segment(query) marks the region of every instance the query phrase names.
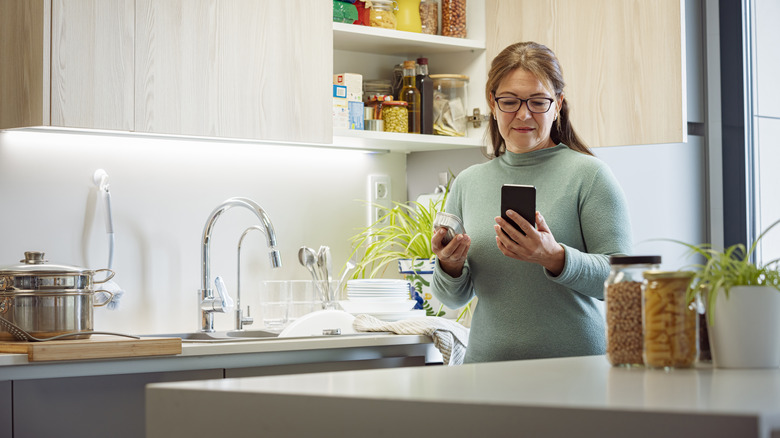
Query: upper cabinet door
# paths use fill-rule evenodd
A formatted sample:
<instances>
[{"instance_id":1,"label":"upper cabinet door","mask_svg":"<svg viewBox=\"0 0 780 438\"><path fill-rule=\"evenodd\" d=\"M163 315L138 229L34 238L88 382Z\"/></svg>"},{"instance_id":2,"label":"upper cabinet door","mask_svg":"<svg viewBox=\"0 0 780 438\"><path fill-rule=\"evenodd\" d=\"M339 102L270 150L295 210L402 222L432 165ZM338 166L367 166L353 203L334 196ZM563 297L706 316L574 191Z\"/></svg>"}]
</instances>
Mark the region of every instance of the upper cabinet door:
<instances>
[{"instance_id":1,"label":"upper cabinet door","mask_svg":"<svg viewBox=\"0 0 780 438\"><path fill-rule=\"evenodd\" d=\"M119 130L131 130L134 122L133 111L133 64L134 0L3 0L0 4L0 27L3 37L0 44L0 128L11 128L28 126L54 126Z\"/></svg>"},{"instance_id":2,"label":"upper cabinet door","mask_svg":"<svg viewBox=\"0 0 780 438\"><path fill-rule=\"evenodd\" d=\"M121 130L132 130L134 121L133 113L134 71L133 64L134 0L58 0L52 2L51 53L51 126Z\"/></svg>"},{"instance_id":3,"label":"upper cabinet door","mask_svg":"<svg viewBox=\"0 0 780 438\"><path fill-rule=\"evenodd\" d=\"M299 0L272 1L236 0L224 2L212 0L136 0L136 130L142 132L232 138L330 143L332 139L331 97L329 92L332 78L331 2Z\"/></svg>"},{"instance_id":4,"label":"upper cabinet door","mask_svg":"<svg viewBox=\"0 0 780 438\"><path fill-rule=\"evenodd\" d=\"M590 147L685 142L687 128L684 50L683 5L681 0L628 1L622 0L487 0L486 6L488 63L506 46L519 41L535 41L550 47L559 57L567 84L564 92L572 110L572 124Z\"/></svg>"}]
</instances>

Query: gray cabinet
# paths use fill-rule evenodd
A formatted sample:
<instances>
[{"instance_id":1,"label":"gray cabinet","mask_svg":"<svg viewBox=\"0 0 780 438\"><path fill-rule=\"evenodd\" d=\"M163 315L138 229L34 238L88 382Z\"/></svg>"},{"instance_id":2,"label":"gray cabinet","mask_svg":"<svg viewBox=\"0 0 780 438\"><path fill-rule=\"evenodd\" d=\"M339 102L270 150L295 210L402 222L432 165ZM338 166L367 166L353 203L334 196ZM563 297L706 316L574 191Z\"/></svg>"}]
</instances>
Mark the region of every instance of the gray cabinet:
<instances>
[{"instance_id":1,"label":"gray cabinet","mask_svg":"<svg viewBox=\"0 0 780 438\"><path fill-rule=\"evenodd\" d=\"M58 378L13 381L13 435L1 435L17 438L55 437L136 438L145 436L145 385L151 383L191 380L222 379L223 369L204 370ZM10 394L10 387L6 392L3 385L11 382L2 382L0 386L0 395ZM0 419L2 419L4 405L0 401ZM12 422L0 421L0 429Z\"/></svg>"},{"instance_id":2,"label":"gray cabinet","mask_svg":"<svg viewBox=\"0 0 780 438\"><path fill-rule=\"evenodd\" d=\"M12 421L12 381L0 381L0 438L9 438L13 436Z\"/></svg>"}]
</instances>

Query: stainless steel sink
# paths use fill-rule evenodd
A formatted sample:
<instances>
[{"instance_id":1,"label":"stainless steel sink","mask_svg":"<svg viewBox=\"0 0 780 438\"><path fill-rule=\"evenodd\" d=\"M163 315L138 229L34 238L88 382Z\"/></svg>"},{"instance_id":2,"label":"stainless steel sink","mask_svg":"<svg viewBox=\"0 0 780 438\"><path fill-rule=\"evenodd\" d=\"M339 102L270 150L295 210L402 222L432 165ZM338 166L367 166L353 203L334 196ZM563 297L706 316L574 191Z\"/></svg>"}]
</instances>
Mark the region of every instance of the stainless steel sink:
<instances>
[{"instance_id":1,"label":"stainless steel sink","mask_svg":"<svg viewBox=\"0 0 780 438\"><path fill-rule=\"evenodd\" d=\"M274 339L278 338L278 333L261 330L241 331L235 329L230 331L200 332L178 333L139 335L142 337L177 337L182 339L182 342L201 343L238 342L244 342Z\"/></svg>"},{"instance_id":2,"label":"stainless steel sink","mask_svg":"<svg viewBox=\"0 0 780 438\"><path fill-rule=\"evenodd\" d=\"M278 333L261 330L248 330L244 331L234 330L229 331L217 331L208 333L204 332L173 333L163 334L152 334L138 335L143 338L166 337L177 337L182 339L182 342L191 343L216 343L239 342L254 342L268 340L279 339ZM337 332L325 332L321 335L316 335L297 337L290 337L285 339L326 337L341 336L375 335L380 333L374 332L341 334Z\"/></svg>"}]
</instances>

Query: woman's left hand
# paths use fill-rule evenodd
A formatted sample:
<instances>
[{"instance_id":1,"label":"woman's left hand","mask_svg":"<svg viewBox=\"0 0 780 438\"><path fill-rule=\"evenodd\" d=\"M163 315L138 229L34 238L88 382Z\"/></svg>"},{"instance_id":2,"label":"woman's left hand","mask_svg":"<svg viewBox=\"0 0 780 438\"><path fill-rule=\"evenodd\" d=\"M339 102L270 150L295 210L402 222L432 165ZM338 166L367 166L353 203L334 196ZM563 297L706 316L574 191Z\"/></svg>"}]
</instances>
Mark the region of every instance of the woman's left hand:
<instances>
[{"instance_id":1,"label":"woman's left hand","mask_svg":"<svg viewBox=\"0 0 780 438\"><path fill-rule=\"evenodd\" d=\"M562 246L558 244L541 214L537 211L535 215L536 229L526 220L513 210L508 210L508 217L516 223L525 234L524 235L508 222L499 216L495 218L496 243L500 251L507 256L519 260L538 264L544 267L555 276L559 275L563 270L565 259L565 252Z\"/></svg>"}]
</instances>

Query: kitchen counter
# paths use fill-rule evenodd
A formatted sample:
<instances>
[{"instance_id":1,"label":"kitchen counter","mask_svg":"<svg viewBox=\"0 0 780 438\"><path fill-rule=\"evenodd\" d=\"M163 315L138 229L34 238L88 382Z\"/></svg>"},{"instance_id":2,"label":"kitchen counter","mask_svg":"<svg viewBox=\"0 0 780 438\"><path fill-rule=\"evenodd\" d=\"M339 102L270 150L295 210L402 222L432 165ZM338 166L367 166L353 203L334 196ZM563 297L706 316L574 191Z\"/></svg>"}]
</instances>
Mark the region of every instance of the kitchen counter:
<instances>
[{"instance_id":1,"label":"kitchen counter","mask_svg":"<svg viewBox=\"0 0 780 438\"><path fill-rule=\"evenodd\" d=\"M147 386L147 437L189 437L260 433L270 436L442 436L450 437L506 436L650 437L671 436L742 437L780 438L780 369L762 370L724 370L701 364L695 368L666 371L640 368L613 368L602 355L583 357L473 364L450 367L424 367L246 378L154 384ZM209 406L209 416L192 415L204 406ZM231 420L214 422L214 417Z\"/></svg>"},{"instance_id":2,"label":"kitchen counter","mask_svg":"<svg viewBox=\"0 0 780 438\"><path fill-rule=\"evenodd\" d=\"M429 356L436 357L437 353L430 337L413 335L395 335L382 333L318 337L288 338L271 338L258 341L246 341L207 343L183 343L181 355L89 360L42 362L28 362L26 354L0 354L0 381L62 377L106 375L130 373L156 372L218 368L234 368L306 362L317 362L337 360L360 360L387 357ZM296 360L292 356L305 356Z\"/></svg>"},{"instance_id":3,"label":"kitchen counter","mask_svg":"<svg viewBox=\"0 0 780 438\"><path fill-rule=\"evenodd\" d=\"M271 338L260 340L211 343L182 343L182 354L165 356L37 362L28 362L26 354L0 354L0 437L33 438L48 436L134 438L145 435L145 386L151 383L261 376L420 366L441 355L427 336L368 333L319 337L287 338ZM41 412L47 412L46 421L41 421Z\"/></svg>"}]
</instances>

